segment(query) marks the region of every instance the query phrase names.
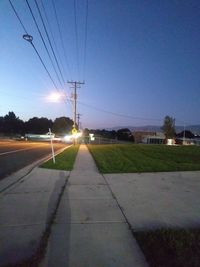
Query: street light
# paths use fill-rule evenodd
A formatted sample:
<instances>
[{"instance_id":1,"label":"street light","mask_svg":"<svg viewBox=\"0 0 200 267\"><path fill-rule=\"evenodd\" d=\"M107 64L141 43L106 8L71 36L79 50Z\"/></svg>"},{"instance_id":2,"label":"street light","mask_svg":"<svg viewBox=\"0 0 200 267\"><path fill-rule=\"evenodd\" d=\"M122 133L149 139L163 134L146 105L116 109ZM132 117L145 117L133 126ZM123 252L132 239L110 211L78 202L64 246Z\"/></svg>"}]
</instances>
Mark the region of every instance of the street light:
<instances>
[{"instance_id":1,"label":"street light","mask_svg":"<svg viewBox=\"0 0 200 267\"><path fill-rule=\"evenodd\" d=\"M32 43L33 39L33 37L32 36L28 34L24 34L23 36L23 40L24 39L29 42Z\"/></svg>"},{"instance_id":2,"label":"street light","mask_svg":"<svg viewBox=\"0 0 200 267\"><path fill-rule=\"evenodd\" d=\"M47 98L48 101L51 102L59 102L60 100L63 96L64 95L58 92L52 92Z\"/></svg>"}]
</instances>

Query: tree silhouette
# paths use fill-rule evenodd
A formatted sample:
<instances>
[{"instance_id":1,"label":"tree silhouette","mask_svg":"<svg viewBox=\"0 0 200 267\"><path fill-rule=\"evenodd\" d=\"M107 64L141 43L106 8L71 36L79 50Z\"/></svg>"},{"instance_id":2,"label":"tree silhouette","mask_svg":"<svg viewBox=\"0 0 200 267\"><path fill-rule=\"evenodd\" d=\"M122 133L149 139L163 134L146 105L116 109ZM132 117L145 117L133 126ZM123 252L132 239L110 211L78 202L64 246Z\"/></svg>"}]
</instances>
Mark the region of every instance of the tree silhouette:
<instances>
[{"instance_id":1,"label":"tree silhouette","mask_svg":"<svg viewBox=\"0 0 200 267\"><path fill-rule=\"evenodd\" d=\"M65 134L71 132L73 124L73 122L70 118L66 117L58 117L60 118L56 118L53 124L53 129L52 131L57 134Z\"/></svg>"},{"instance_id":2,"label":"tree silhouette","mask_svg":"<svg viewBox=\"0 0 200 267\"><path fill-rule=\"evenodd\" d=\"M17 117L16 116L14 112L8 112L8 114L3 117L5 118L1 119L1 126L2 132L9 135L18 134L23 134L24 132L24 122Z\"/></svg>"},{"instance_id":3,"label":"tree silhouette","mask_svg":"<svg viewBox=\"0 0 200 267\"><path fill-rule=\"evenodd\" d=\"M48 132L49 130L50 127L51 129L53 124L52 120L50 120L46 118L43 117L41 118L34 117L30 119L25 123L26 133L40 134L44 134Z\"/></svg>"},{"instance_id":4,"label":"tree silhouette","mask_svg":"<svg viewBox=\"0 0 200 267\"><path fill-rule=\"evenodd\" d=\"M169 116L165 116L163 126L161 128L163 131L165 135L165 136L167 139L172 138L175 136L175 119Z\"/></svg>"},{"instance_id":5,"label":"tree silhouette","mask_svg":"<svg viewBox=\"0 0 200 267\"><path fill-rule=\"evenodd\" d=\"M129 141L134 142L134 138L131 132L128 128L122 128L124 129L119 129L117 132L117 136L118 140Z\"/></svg>"}]
</instances>

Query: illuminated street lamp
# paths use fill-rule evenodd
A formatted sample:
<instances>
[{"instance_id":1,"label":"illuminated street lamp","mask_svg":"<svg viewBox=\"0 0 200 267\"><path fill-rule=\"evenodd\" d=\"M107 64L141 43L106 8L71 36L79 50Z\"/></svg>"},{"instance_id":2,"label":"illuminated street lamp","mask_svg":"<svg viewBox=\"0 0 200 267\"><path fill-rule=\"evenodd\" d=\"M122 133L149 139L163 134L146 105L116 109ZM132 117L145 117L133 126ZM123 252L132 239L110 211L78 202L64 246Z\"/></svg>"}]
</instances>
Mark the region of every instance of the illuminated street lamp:
<instances>
[{"instance_id":1,"label":"illuminated street lamp","mask_svg":"<svg viewBox=\"0 0 200 267\"><path fill-rule=\"evenodd\" d=\"M33 37L32 36L28 34L24 34L23 36L23 40L24 39L29 42L32 43L33 39Z\"/></svg>"},{"instance_id":2,"label":"illuminated street lamp","mask_svg":"<svg viewBox=\"0 0 200 267\"><path fill-rule=\"evenodd\" d=\"M51 102L59 102L60 100L63 96L64 95L58 92L52 92L47 98L48 101Z\"/></svg>"}]
</instances>

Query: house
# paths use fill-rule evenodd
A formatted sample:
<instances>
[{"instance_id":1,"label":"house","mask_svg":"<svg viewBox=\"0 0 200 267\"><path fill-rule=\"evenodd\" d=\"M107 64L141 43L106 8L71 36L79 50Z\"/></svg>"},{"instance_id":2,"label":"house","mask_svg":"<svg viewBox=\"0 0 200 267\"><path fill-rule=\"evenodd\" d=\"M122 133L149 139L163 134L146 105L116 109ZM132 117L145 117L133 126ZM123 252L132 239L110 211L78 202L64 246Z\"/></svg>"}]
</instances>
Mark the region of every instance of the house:
<instances>
[{"instance_id":1,"label":"house","mask_svg":"<svg viewBox=\"0 0 200 267\"><path fill-rule=\"evenodd\" d=\"M156 132L155 135L148 135L144 136L143 141L142 139L142 143L151 144L163 144L165 143L165 139L166 139L164 134L161 132Z\"/></svg>"},{"instance_id":2,"label":"house","mask_svg":"<svg viewBox=\"0 0 200 267\"><path fill-rule=\"evenodd\" d=\"M132 134L134 138L135 143L142 143L145 136L149 135L150 136L155 136L156 134L156 132L146 131L136 131L132 133Z\"/></svg>"},{"instance_id":3,"label":"house","mask_svg":"<svg viewBox=\"0 0 200 267\"><path fill-rule=\"evenodd\" d=\"M152 144L163 144L165 139L165 135L161 132L151 132L143 131L139 131L137 132L133 132L133 135L135 139L135 143L139 143Z\"/></svg>"}]
</instances>

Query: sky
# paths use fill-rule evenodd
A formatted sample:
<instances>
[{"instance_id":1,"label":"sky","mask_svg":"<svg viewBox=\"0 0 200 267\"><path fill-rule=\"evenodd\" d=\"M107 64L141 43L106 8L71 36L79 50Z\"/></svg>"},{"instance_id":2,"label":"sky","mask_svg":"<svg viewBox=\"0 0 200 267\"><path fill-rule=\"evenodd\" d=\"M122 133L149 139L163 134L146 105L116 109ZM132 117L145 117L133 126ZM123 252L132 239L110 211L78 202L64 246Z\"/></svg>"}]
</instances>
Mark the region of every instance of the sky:
<instances>
[{"instance_id":1,"label":"sky","mask_svg":"<svg viewBox=\"0 0 200 267\"><path fill-rule=\"evenodd\" d=\"M122 126L162 125L164 117L168 115L176 119L176 125L183 125L200 124L199 112L200 102L200 2L189 0L151 0L52 0L36 0L42 15L62 74L64 79L62 80L51 50L34 0L11 0L28 34L32 36L34 44L56 86L56 88L39 59L31 44L22 38L25 32L11 7L9 0L0 0L0 117L13 110L20 119L27 120L35 116L53 119L63 116L72 118L73 111L70 99L73 91L68 81L82 81L86 82L78 89L77 112L81 114L81 124L83 128L109 128ZM28 7L27 1L31 8L54 63L53 68ZM65 97L57 103L47 101L47 96L56 91L65 92ZM59 27L56 18L53 3L56 11ZM47 14L47 22L44 10Z\"/></svg>"}]
</instances>

